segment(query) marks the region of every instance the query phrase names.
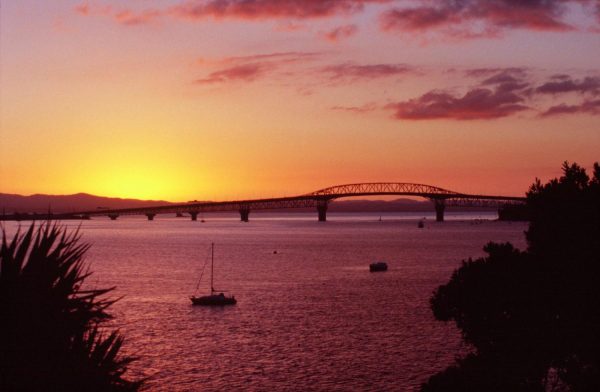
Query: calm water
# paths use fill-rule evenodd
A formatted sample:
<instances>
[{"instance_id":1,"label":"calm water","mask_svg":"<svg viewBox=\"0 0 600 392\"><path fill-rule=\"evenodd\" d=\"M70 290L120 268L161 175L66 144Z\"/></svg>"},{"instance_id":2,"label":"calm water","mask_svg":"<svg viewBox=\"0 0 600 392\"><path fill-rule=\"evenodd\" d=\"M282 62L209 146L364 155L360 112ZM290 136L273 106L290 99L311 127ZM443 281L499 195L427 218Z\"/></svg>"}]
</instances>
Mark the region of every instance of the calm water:
<instances>
[{"instance_id":1,"label":"calm water","mask_svg":"<svg viewBox=\"0 0 600 392\"><path fill-rule=\"evenodd\" d=\"M417 229L417 219L423 213L410 215L380 215L368 214L329 214L327 223L317 223L315 214L253 214L249 223L240 223L235 216L206 216L206 223L192 222L185 218L159 217L151 223L139 217L123 217L114 222L100 218L82 223L83 239L93 245L87 257L93 274L88 283L99 288L117 286L114 296L125 296L113 307L114 323L126 337L125 352L141 358L131 366L131 375L151 377L147 384L147 390L329 390L415 390L430 375L446 367L465 348L454 325L434 321L427 302L433 290L446 281L462 259L483 255L482 246L489 241L510 241L523 248L525 224L490 221L473 221L472 218L496 218L485 214L447 216L448 221L438 224L429 216L423 229ZM192 307L188 297L193 294L211 243L215 242L215 288L231 290L238 300L238 305L225 308ZM386 261L391 269L384 273L368 273L368 263L379 260ZM201 292L208 290L207 279L202 279ZM8 222L7 227L11 232L17 224Z\"/></svg>"}]
</instances>

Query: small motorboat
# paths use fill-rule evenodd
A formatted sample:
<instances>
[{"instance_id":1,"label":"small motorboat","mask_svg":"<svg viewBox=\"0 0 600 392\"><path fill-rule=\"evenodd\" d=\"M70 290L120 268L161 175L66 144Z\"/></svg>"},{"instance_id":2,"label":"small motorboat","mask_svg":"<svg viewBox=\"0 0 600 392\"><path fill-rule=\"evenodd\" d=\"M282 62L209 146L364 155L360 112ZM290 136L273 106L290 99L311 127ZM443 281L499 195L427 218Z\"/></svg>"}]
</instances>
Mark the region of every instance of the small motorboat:
<instances>
[{"instance_id":1,"label":"small motorboat","mask_svg":"<svg viewBox=\"0 0 600 392\"><path fill-rule=\"evenodd\" d=\"M369 267L371 273L372 272L378 272L387 271L388 267L386 263L384 262L378 262L374 263L371 263Z\"/></svg>"}]
</instances>

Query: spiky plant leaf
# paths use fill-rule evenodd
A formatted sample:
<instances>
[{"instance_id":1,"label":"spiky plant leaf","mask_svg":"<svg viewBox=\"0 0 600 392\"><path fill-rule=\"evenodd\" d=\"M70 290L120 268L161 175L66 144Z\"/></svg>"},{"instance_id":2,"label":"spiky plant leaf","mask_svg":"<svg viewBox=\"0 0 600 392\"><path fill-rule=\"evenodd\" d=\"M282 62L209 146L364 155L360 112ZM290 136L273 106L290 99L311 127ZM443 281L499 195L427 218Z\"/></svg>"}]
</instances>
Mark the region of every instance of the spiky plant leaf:
<instances>
[{"instance_id":1,"label":"spiky plant leaf","mask_svg":"<svg viewBox=\"0 0 600 392\"><path fill-rule=\"evenodd\" d=\"M85 280L91 273L85 269L84 256L90 245L81 243L79 230L69 231L48 221L36 228L33 223L23 234L19 229L9 243L3 227L0 251L0 345L2 352L0 359L0 390L38 391L42 390L134 391L140 388L142 381L130 381L123 377L132 358L118 355L124 339L116 330L105 336L99 332L102 323L111 318L107 310L116 300L105 297L115 288L101 289L82 289Z\"/></svg>"}]
</instances>

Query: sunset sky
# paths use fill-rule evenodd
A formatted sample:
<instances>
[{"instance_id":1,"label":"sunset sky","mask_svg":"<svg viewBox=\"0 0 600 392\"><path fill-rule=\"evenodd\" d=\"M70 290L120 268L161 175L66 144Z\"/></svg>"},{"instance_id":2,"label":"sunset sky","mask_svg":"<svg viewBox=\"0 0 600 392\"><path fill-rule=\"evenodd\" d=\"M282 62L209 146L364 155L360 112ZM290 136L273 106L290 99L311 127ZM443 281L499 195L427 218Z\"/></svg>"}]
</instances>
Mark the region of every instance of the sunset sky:
<instances>
[{"instance_id":1,"label":"sunset sky","mask_svg":"<svg viewBox=\"0 0 600 392\"><path fill-rule=\"evenodd\" d=\"M123 1L11 0L1 2L0 41L0 192L63 194L85 192L98 195L176 201L251 198L300 194L337 184L380 181L425 183L464 193L522 195L537 176L543 180L556 176L564 159L589 167L600 158L600 1L590 0L422 0L137 0Z\"/></svg>"}]
</instances>

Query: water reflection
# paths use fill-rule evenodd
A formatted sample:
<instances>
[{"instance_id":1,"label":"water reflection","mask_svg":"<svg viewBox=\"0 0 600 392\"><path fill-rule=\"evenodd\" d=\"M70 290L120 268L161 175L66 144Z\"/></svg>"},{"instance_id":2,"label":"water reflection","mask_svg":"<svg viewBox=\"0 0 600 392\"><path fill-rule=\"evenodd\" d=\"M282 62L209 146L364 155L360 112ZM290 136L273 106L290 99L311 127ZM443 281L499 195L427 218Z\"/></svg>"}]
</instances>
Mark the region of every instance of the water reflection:
<instances>
[{"instance_id":1,"label":"water reflection","mask_svg":"<svg viewBox=\"0 0 600 392\"><path fill-rule=\"evenodd\" d=\"M93 244L88 256L93 274L88 282L99 287L117 285L116 295L125 297L114 306L115 323L126 337L125 352L141 357L132 366L132 374L152 377L147 386L153 390L230 390L235 389L288 390L410 390L417 387L430 375L445 368L464 347L454 325L435 322L428 306L429 295L437 285L444 283L463 258L482 255L482 246L489 241L510 241L522 248L524 224L484 221L474 225L469 221L428 222L423 230L417 227L418 216L408 220L366 215L332 216L326 224L319 224L311 214L288 220L285 215L275 215L241 224L234 218L207 219L205 223L159 217L149 225L145 219L125 218L117 221L95 220L82 222L83 238ZM220 287L234 291L238 302L236 306L224 308L192 307L190 301L210 242L216 242L215 259L220 264L214 278ZM369 274L368 264L379 259L388 262L389 271L379 274Z\"/></svg>"}]
</instances>

